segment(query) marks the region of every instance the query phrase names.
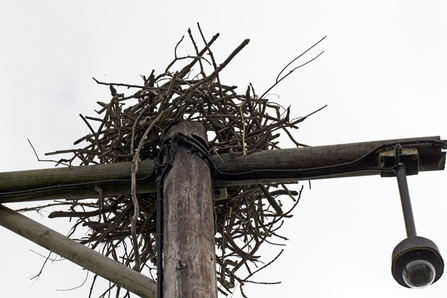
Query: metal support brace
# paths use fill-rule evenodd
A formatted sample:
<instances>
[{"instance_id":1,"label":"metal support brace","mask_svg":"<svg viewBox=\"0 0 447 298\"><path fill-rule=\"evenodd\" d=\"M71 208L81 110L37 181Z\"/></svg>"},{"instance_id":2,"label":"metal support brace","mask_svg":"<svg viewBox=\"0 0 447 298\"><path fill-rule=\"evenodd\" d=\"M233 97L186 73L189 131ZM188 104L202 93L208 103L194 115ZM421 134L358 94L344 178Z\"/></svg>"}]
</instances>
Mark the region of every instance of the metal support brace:
<instances>
[{"instance_id":1,"label":"metal support brace","mask_svg":"<svg viewBox=\"0 0 447 298\"><path fill-rule=\"evenodd\" d=\"M402 207L405 223L407 235L408 238L416 236L416 230L414 218L412 210L411 202L409 192L406 176L406 169L405 164L399 163L396 170L396 174L397 178Z\"/></svg>"},{"instance_id":2,"label":"metal support brace","mask_svg":"<svg viewBox=\"0 0 447 298\"><path fill-rule=\"evenodd\" d=\"M403 148L400 144L396 144L394 148L391 150L382 151L378 153L378 163L379 167L387 168L392 168L393 172L385 171L381 175L387 177L396 176L398 184L404 218L406 227L407 237L416 237L416 230L409 192L406 176L412 174L418 174L419 170L419 155L418 150L410 148Z\"/></svg>"}]
</instances>

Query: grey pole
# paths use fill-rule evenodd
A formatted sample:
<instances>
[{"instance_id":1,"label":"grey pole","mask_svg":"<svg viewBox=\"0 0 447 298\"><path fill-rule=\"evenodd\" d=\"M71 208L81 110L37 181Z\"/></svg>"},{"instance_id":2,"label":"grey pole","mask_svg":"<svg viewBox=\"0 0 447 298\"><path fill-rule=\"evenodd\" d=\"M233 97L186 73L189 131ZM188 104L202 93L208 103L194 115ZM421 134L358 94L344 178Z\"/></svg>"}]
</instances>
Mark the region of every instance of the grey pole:
<instances>
[{"instance_id":1,"label":"grey pole","mask_svg":"<svg viewBox=\"0 0 447 298\"><path fill-rule=\"evenodd\" d=\"M45 248L50 250L71 261L138 295L145 298L156 298L156 282L148 277L105 256L41 224L18 213L4 206L0 206L0 225L36 243Z\"/></svg>"}]
</instances>

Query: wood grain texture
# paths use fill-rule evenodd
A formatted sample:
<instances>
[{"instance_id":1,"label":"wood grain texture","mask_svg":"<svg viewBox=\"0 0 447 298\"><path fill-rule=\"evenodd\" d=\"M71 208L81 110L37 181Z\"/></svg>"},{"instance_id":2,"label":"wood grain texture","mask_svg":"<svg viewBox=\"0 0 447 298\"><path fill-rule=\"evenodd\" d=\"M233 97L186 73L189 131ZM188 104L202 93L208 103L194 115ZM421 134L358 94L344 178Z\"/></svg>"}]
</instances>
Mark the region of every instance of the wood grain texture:
<instances>
[{"instance_id":1,"label":"wood grain texture","mask_svg":"<svg viewBox=\"0 0 447 298\"><path fill-rule=\"evenodd\" d=\"M228 154L224 154L212 157L218 169L225 172L239 173L253 170L272 169L304 169L334 165L346 163L358 159L379 146L386 144L413 142L421 142L429 140L437 141L441 140L439 136L401 139L382 140L365 142L342 144L274 150L256 152L245 157ZM434 146L428 143L419 143L421 144L403 145L404 148L413 148L418 150L419 156L419 171L427 171L444 170L445 162L445 152L442 152L441 146ZM317 176L301 179L289 180L289 182L301 180L308 180L373 175L379 175L381 171L375 170L366 170L362 172L349 173L332 175L325 175L324 171ZM264 184L276 182L285 182L285 180L275 179L263 179L261 180L227 181L214 181L214 186L219 187L252 184L256 183L260 184ZM373 154L359 163L359 166L370 167L377 166L377 157Z\"/></svg>"},{"instance_id":2,"label":"wood grain texture","mask_svg":"<svg viewBox=\"0 0 447 298\"><path fill-rule=\"evenodd\" d=\"M213 158L219 170L229 172L240 172L249 171L255 169L290 169L307 168L339 164L351 161L361 157L373 149L384 144L389 144L411 142L415 142L427 140L440 140L440 136L433 136L431 137L383 140L321 146L262 151L254 153L245 157L228 154L222 154ZM421 163L421 167L420 171L439 170L444 169L444 164L439 162L444 155L440 147L434 147L430 144L409 145L408 148L415 148L419 150L419 154L424 157ZM374 155L372 160L364 160L374 166Z\"/></svg>"},{"instance_id":3,"label":"wood grain texture","mask_svg":"<svg viewBox=\"0 0 447 298\"><path fill-rule=\"evenodd\" d=\"M13 196L2 196L2 193L10 191L19 191L64 184L77 184L81 182L86 183L99 180L122 179L130 179L131 169L131 162L64 168L8 172L0 173L0 203L42 200L95 198L99 195L94 189L95 185L100 186L104 192L104 196L112 196L130 193L130 182L107 182L90 185L80 185L66 189L56 189L49 191L18 194ZM440 136L375 141L334 145L286 149L255 152L245 157L228 154L213 155L213 159L218 169L222 171L234 173L248 171L255 169L301 169L338 164L348 162L360 157L376 147L387 143L430 140L440 140ZM445 163L445 155L440 146L433 146L429 144L409 145L419 151L420 171L428 171L443 170ZM295 182L302 179L283 180L277 179L265 179L261 180L229 181L214 180L214 186L219 187L253 184L264 184L276 182ZM156 193L155 176L145 181L138 183L137 193ZM303 180L321 179L367 175L379 175L380 171L370 171L342 174L332 176L322 175L318 177L307 178ZM154 167L153 160L140 161L140 168L137 178L145 177L150 174ZM365 166L377 166L377 160L369 158L362 161ZM205 131L195 128L193 134L198 136Z\"/></svg>"},{"instance_id":4,"label":"wood grain texture","mask_svg":"<svg viewBox=\"0 0 447 298\"><path fill-rule=\"evenodd\" d=\"M212 298L217 297L217 286L214 229L214 219L210 169L204 160L197 156L187 152L186 148L180 146L177 151L172 168L165 179L163 195L164 199L164 285L164 297L174 298ZM190 124L177 131L190 135L190 128ZM204 138L203 134L198 136Z\"/></svg>"},{"instance_id":5,"label":"wood grain texture","mask_svg":"<svg viewBox=\"0 0 447 298\"><path fill-rule=\"evenodd\" d=\"M130 193L131 185L130 181L131 175L131 162L125 162L121 163L117 163L83 166L34 170L5 172L0 173L0 193L4 193L12 191L35 190L32 192L10 197L2 197L0 194L0 203L10 202L27 201L65 199L74 199L93 198L98 197L98 192L94 190L94 186L100 186L103 190L104 196L108 197L113 196ZM139 171L137 175L137 179L149 176L154 168L154 164L152 160L145 160L140 163ZM148 179L138 183L137 193L156 192L155 179ZM61 185L72 185L74 184L78 185L72 187L42 191L38 191L39 188L51 187ZM89 184L96 181L98 183Z\"/></svg>"},{"instance_id":6,"label":"wood grain texture","mask_svg":"<svg viewBox=\"0 0 447 298\"><path fill-rule=\"evenodd\" d=\"M156 298L156 282L140 273L81 244L51 229L8 208L4 206L0 206L0 225L71 261L104 278L136 294L141 297L150 298Z\"/></svg>"}]
</instances>

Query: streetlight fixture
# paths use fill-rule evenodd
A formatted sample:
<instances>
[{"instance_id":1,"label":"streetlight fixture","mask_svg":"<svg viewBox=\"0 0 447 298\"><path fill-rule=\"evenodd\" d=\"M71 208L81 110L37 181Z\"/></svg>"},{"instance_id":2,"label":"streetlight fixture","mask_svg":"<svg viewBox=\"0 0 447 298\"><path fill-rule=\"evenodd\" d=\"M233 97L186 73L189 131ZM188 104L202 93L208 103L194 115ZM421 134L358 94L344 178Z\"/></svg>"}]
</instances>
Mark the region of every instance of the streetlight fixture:
<instances>
[{"instance_id":1,"label":"streetlight fixture","mask_svg":"<svg viewBox=\"0 0 447 298\"><path fill-rule=\"evenodd\" d=\"M438 248L435 243L428 239L417 236L406 177L407 173L407 169L405 164L401 162L402 146L398 144L395 148L394 153L394 160L395 164L394 171L397 177L407 235L407 238L398 244L393 251L392 256L392 274L394 278L400 285L410 288L423 288L430 285L438 280L443 273L444 263ZM418 159L417 154L413 152L406 157L414 166L415 161L417 168Z\"/></svg>"}]
</instances>

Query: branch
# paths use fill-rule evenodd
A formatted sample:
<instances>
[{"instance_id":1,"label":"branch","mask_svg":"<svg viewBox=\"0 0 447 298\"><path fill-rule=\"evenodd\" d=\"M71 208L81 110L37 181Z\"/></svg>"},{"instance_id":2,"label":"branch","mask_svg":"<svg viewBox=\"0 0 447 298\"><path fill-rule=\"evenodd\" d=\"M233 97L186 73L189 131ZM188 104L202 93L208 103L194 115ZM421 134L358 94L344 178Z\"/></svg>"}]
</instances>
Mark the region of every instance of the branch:
<instances>
[{"instance_id":1,"label":"branch","mask_svg":"<svg viewBox=\"0 0 447 298\"><path fill-rule=\"evenodd\" d=\"M317 45L323 40L327 37L325 36L316 43L295 58L284 67L278 75L276 79L274 84L262 94L260 98L264 98L265 95L283 80L291 74L297 69L302 67L308 64L316 59L321 55L322 55L324 51L320 52L318 55L306 62L296 67L289 71L289 73L280 78L281 75L287 68L289 66L294 62L305 54Z\"/></svg>"}]
</instances>

